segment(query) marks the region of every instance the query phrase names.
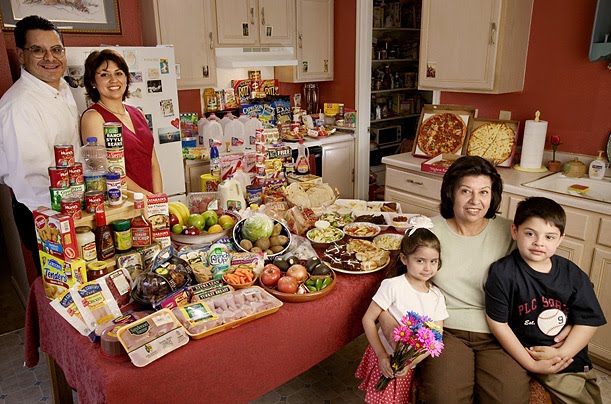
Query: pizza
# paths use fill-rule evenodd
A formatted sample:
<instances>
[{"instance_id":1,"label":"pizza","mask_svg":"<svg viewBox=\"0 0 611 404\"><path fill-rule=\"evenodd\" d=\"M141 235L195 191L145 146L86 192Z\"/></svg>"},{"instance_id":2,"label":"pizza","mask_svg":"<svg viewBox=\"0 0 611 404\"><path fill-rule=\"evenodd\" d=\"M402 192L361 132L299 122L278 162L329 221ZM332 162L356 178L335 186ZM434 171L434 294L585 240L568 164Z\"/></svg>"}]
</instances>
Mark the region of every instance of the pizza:
<instances>
[{"instance_id":1,"label":"pizza","mask_svg":"<svg viewBox=\"0 0 611 404\"><path fill-rule=\"evenodd\" d=\"M467 151L467 155L482 157L491 161L495 164L499 164L509 159L512 153L515 142L515 132L507 124L500 122L487 122L473 130L468 141Z\"/></svg>"},{"instance_id":2,"label":"pizza","mask_svg":"<svg viewBox=\"0 0 611 404\"><path fill-rule=\"evenodd\" d=\"M433 157L443 153L457 153L463 145L466 133L466 125L460 116L453 113L442 113L433 115L422 122L419 130L417 146L429 157Z\"/></svg>"}]
</instances>

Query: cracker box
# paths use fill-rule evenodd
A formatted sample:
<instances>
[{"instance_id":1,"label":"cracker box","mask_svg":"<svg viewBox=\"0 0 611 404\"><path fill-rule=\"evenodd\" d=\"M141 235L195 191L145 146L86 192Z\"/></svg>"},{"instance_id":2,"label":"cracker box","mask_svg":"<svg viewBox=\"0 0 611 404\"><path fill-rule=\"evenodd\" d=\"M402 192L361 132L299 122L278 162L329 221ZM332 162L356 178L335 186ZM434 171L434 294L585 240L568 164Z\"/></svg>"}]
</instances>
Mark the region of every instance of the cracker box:
<instances>
[{"instance_id":1,"label":"cracker box","mask_svg":"<svg viewBox=\"0 0 611 404\"><path fill-rule=\"evenodd\" d=\"M54 299L74 285L87 282L86 263L83 259L79 258L74 259L64 260L44 251L39 251L41 265L43 285L46 296L50 299Z\"/></svg>"},{"instance_id":2,"label":"cracker box","mask_svg":"<svg viewBox=\"0 0 611 404\"><path fill-rule=\"evenodd\" d=\"M146 216L152 225L152 229L156 230L169 228L169 217L168 196L165 194L146 195Z\"/></svg>"},{"instance_id":3,"label":"cracker box","mask_svg":"<svg viewBox=\"0 0 611 404\"><path fill-rule=\"evenodd\" d=\"M52 254L64 260L78 258L78 252L74 222L72 216L59 213L50 209L34 210L33 215L36 231L39 250Z\"/></svg>"},{"instance_id":4,"label":"cracker box","mask_svg":"<svg viewBox=\"0 0 611 404\"><path fill-rule=\"evenodd\" d=\"M425 157L432 158L440 154L464 154L465 146L465 141L471 124L474 111L473 107L458 105L445 105L441 104L437 105L426 104L422 109L414 144L413 155L419 157Z\"/></svg>"},{"instance_id":5,"label":"cracker box","mask_svg":"<svg viewBox=\"0 0 611 404\"><path fill-rule=\"evenodd\" d=\"M426 172L443 175L448 169L453 162L462 156L454 154L441 154L431 159L421 163L421 171Z\"/></svg>"}]
</instances>

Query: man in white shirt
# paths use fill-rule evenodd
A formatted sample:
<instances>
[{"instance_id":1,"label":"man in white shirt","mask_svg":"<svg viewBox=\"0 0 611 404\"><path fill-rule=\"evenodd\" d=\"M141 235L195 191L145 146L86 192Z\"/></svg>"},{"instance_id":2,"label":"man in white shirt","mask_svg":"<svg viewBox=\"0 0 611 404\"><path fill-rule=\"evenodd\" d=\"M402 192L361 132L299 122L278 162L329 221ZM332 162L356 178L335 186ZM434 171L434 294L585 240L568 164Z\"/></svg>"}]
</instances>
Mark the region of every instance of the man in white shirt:
<instances>
[{"instance_id":1,"label":"man in white shirt","mask_svg":"<svg viewBox=\"0 0 611 404\"><path fill-rule=\"evenodd\" d=\"M28 16L17 23L14 33L18 58L21 65L21 76L0 99L0 180L12 189L14 195L13 208L16 223L24 243L32 252L36 265L39 265L37 248L31 211L40 206L50 206L49 180L48 167L55 166L54 145L67 144L73 145L78 160L80 143L79 139L77 106L67 84L62 78L66 67L66 57L61 34L52 22L38 16Z\"/></svg>"}]
</instances>

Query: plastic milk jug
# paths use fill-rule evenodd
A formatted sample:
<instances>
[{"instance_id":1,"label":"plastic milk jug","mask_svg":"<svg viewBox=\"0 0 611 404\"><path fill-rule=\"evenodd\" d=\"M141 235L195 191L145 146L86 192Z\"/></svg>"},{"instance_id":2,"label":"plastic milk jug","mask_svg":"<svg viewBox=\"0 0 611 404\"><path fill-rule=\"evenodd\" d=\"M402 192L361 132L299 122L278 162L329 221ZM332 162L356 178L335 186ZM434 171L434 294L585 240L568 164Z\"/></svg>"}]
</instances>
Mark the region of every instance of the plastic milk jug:
<instances>
[{"instance_id":1,"label":"plastic milk jug","mask_svg":"<svg viewBox=\"0 0 611 404\"><path fill-rule=\"evenodd\" d=\"M223 128L224 131L225 129L227 124L235 119L235 118L232 113L229 112L224 115L222 119L220 119L220 123Z\"/></svg>"},{"instance_id":2,"label":"plastic milk jug","mask_svg":"<svg viewBox=\"0 0 611 404\"><path fill-rule=\"evenodd\" d=\"M244 124L250 120L250 116L243 113L241 113L238 119L238 120Z\"/></svg>"},{"instance_id":3,"label":"plastic milk jug","mask_svg":"<svg viewBox=\"0 0 611 404\"><path fill-rule=\"evenodd\" d=\"M241 184L235 179L229 179L224 181L218 185L218 193L220 197L220 208L223 209L230 210L239 211L243 210L246 206L244 195Z\"/></svg>"},{"instance_id":4,"label":"plastic milk jug","mask_svg":"<svg viewBox=\"0 0 611 404\"><path fill-rule=\"evenodd\" d=\"M246 195L246 187L251 184L251 179L249 174L243 171L243 169L241 165L240 165L236 167L236 170L231 177L233 179L239 182L243 195Z\"/></svg>"},{"instance_id":5,"label":"plastic milk jug","mask_svg":"<svg viewBox=\"0 0 611 404\"><path fill-rule=\"evenodd\" d=\"M209 123L208 119L204 116L202 116L198 122L198 144L201 146L210 147L209 143L204 141L204 132L206 131L206 127Z\"/></svg>"},{"instance_id":6,"label":"plastic milk jug","mask_svg":"<svg viewBox=\"0 0 611 404\"><path fill-rule=\"evenodd\" d=\"M229 141L230 146L229 147L231 151L243 151L246 147L247 143L247 139L244 132L244 125L238 119L234 119L227 123L224 129L224 133L223 140L226 145Z\"/></svg>"},{"instance_id":7,"label":"plastic milk jug","mask_svg":"<svg viewBox=\"0 0 611 404\"><path fill-rule=\"evenodd\" d=\"M223 144L223 131L222 127L215 116L211 115L209 119L208 125L206 125L204 135L204 142L206 147L210 147L214 145L220 148Z\"/></svg>"},{"instance_id":8,"label":"plastic milk jug","mask_svg":"<svg viewBox=\"0 0 611 404\"><path fill-rule=\"evenodd\" d=\"M248 140L248 145L251 149L255 147L256 137L256 131L263 129L262 124L257 117L249 117L248 121L244 125L245 138Z\"/></svg>"}]
</instances>

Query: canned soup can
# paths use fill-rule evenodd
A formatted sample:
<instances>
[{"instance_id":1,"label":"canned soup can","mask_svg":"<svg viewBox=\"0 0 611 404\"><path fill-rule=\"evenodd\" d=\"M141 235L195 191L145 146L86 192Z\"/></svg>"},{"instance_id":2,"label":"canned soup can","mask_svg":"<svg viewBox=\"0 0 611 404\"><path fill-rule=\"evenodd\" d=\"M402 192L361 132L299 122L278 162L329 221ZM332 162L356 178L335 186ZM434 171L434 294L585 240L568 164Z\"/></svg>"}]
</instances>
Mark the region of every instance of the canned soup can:
<instances>
[{"instance_id":1,"label":"canned soup can","mask_svg":"<svg viewBox=\"0 0 611 404\"><path fill-rule=\"evenodd\" d=\"M57 167L69 167L73 166L75 162L75 158L74 149L73 145L54 145L54 150L55 162Z\"/></svg>"},{"instance_id":2,"label":"canned soup can","mask_svg":"<svg viewBox=\"0 0 611 404\"><path fill-rule=\"evenodd\" d=\"M104 204L104 191L94 190L92 191L87 191L85 194L85 203L86 211L90 213L95 213L97 207Z\"/></svg>"},{"instance_id":3,"label":"canned soup can","mask_svg":"<svg viewBox=\"0 0 611 404\"><path fill-rule=\"evenodd\" d=\"M69 171L69 167L49 167L48 171L50 179L50 188L67 188L70 184Z\"/></svg>"},{"instance_id":4,"label":"canned soup can","mask_svg":"<svg viewBox=\"0 0 611 404\"><path fill-rule=\"evenodd\" d=\"M82 218L81 207L81 201L77 198L71 197L61 198L61 212L68 215L72 216L74 220L80 219Z\"/></svg>"}]
</instances>

